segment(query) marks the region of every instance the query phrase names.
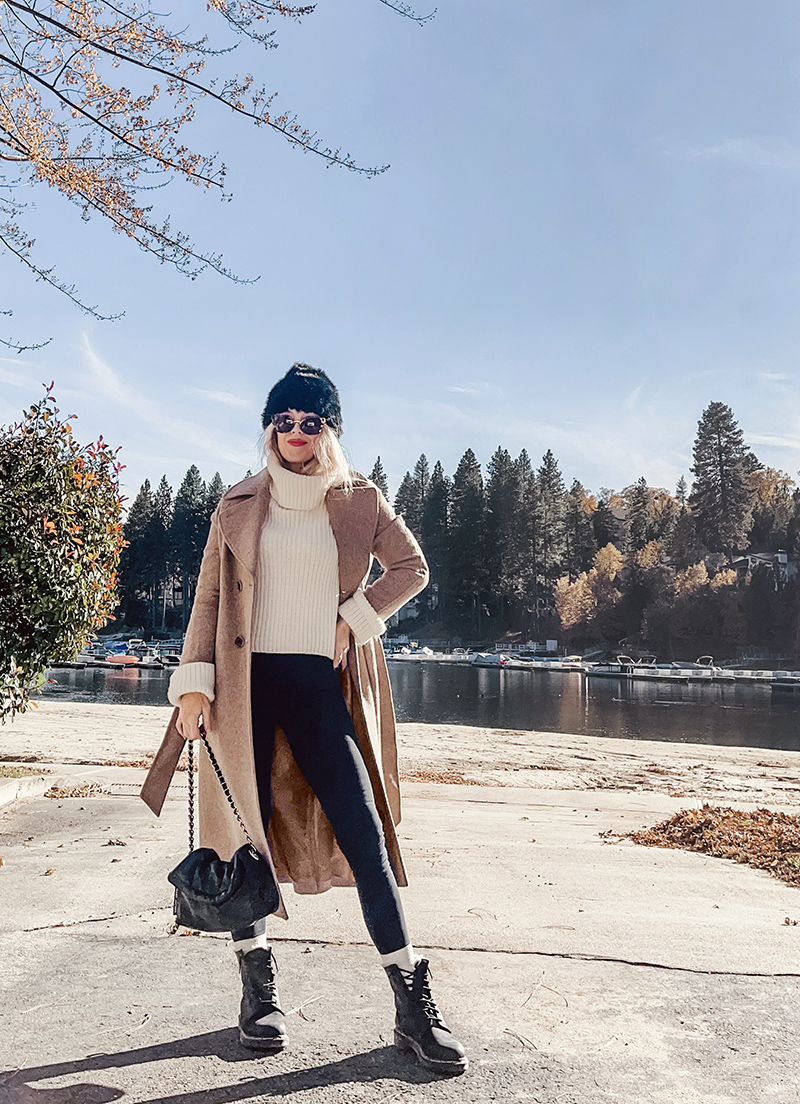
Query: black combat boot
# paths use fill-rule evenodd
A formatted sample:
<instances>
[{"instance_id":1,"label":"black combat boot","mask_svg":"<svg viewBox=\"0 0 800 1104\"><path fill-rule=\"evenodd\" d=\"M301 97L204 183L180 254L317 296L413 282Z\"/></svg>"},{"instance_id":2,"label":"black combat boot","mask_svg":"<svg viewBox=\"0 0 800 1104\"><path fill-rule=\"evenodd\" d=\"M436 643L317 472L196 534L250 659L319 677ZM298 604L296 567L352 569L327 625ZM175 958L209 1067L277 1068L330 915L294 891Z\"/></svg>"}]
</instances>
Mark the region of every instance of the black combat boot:
<instances>
[{"instance_id":1,"label":"black combat boot","mask_svg":"<svg viewBox=\"0 0 800 1104\"><path fill-rule=\"evenodd\" d=\"M246 953L241 951L236 951L243 987L243 991L239 1021L239 1038L242 1045L248 1048L265 1052L278 1052L285 1048L287 1037L285 1017L280 1005L275 976L277 967L271 948L258 947Z\"/></svg>"},{"instance_id":2,"label":"black combat boot","mask_svg":"<svg viewBox=\"0 0 800 1104\"><path fill-rule=\"evenodd\" d=\"M396 1011L394 1038L395 1045L402 1050L413 1051L417 1056L420 1066L432 1072L454 1075L463 1073L469 1067L463 1046L454 1037L448 1028L432 997L429 982L429 961L422 959L415 967L410 986L400 968L394 964L385 968L394 992Z\"/></svg>"}]
</instances>

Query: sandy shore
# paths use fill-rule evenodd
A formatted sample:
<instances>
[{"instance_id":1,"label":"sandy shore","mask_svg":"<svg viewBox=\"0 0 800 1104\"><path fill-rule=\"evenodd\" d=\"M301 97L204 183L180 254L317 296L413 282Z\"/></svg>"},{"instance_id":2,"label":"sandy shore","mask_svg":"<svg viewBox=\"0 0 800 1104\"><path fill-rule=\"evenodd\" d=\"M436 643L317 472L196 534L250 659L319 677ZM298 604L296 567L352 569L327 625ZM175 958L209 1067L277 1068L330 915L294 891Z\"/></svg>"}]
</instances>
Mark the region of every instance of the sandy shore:
<instances>
[{"instance_id":1,"label":"sandy shore","mask_svg":"<svg viewBox=\"0 0 800 1104\"><path fill-rule=\"evenodd\" d=\"M714 802L761 804L796 811L800 804L800 753L703 745L617 739L556 733L431 724L400 724L399 737L402 775L406 780L461 783L497 787L508 786L558 790L619 790L651 792ZM139 763L155 753L170 714L170 707L95 704L47 701L0 728L0 756L1 760L49 763Z\"/></svg>"}]
</instances>

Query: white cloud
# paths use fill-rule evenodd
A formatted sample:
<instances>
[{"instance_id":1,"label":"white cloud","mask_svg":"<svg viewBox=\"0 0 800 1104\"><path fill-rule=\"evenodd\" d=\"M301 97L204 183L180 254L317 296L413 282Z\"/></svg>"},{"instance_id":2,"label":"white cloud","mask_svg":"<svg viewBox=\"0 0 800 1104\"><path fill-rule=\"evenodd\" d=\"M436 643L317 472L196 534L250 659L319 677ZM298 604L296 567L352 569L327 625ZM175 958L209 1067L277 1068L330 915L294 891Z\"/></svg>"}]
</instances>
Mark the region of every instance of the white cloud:
<instances>
[{"instance_id":1,"label":"white cloud","mask_svg":"<svg viewBox=\"0 0 800 1104\"><path fill-rule=\"evenodd\" d=\"M759 380L764 384L772 391L781 394L788 394L794 387L794 380L788 375L783 373L762 371L758 375Z\"/></svg>"},{"instance_id":2,"label":"white cloud","mask_svg":"<svg viewBox=\"0 0 800 1104\"><path fill-rule=\"evenodd\" d=\"M742 137L731 137L718 144L686 149L684 153L686 157L697 160L722 160L749 166L758 166L788 169L800 169L800 150L785 141L759 141Z\"/></svg>"},{"instance_id":3,"label":"white cloud","mask_svg":"<svg viewBox=\"0 0 800 1104\"><path fill-rule=\"evenodd\" d=\"M225 391L214 391L197 388L185 388L186 393L195 394L209 401L225 405L238 406L250 406L249 400L237 396Z\"/></svg>"},{"instance_id":4,"label":"white cloud","mask_svg":"<svg viewBox=\"0 0 800 1104\"><path fill-rule=\"evenodd\" d=\"M117 373L96 354L87 334L83 333L83 340L87 366L100 390L118 406L132 413L167 440L178 441L190 446L196 452L201 446L210 457L238 464L247 463L248 454L238 441L234 446L220 439L207 424L190 422L176 418L172 409L150 399L140 391L127 385Z\"/></svg>"},{"instance_id":5,"label":"white cloud","mask_svg":"<svg viewBox=\"0 0 800 1104\"><path fill-rule=\"evenodd\" d=\"M758 434L746 433L745 436L748 442L755 445L764 445L782 448L800 449L800 437L794 438L771 434Z\"/></svg>"},{"instance_id":6,"label":"white cloud","mask_svg":"<svg viewBox=\"0 0 800 1104\"><path fill-rule=\"evenodd\" d=\"M454 394L477 395L481 394L486 395L502 395L502 390L496 381L489 381L474 377L471 379L462 375L462 384L451 384L446 386L446 390ZM470 371L472 366L465 370Z\"/></svg>"},{"instance_id":7,"label":"white cloud","mask_svg":"<svg viewBox=\"0 0 800 1104\"><path fill-rule=\"evenodd\" d=\"M644 383L640 384L631 392L626 401L626 405L628 410L631 414L635 414L639 399L642 391L644 387Z\"/></svg>"},{"instance_id":8,"label":"white cloud","mask_svg":"<svg viewBox=\"0 0 800 1104\"><path fill-rule=\"evenodd\" d=\"M30 379L17 372L10 371L6 369L0 368L0 382L15 387L26 388L30 388Z\"/></svg>"}]
</instances>

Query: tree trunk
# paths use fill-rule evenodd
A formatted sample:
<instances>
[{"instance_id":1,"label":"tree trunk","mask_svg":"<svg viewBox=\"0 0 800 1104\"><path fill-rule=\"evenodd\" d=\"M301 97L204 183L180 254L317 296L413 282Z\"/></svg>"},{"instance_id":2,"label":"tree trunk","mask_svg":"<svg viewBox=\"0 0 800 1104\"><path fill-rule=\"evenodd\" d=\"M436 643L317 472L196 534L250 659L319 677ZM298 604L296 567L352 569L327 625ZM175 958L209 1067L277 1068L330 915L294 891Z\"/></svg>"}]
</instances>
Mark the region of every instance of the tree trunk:
<instances>
[{"instance_id":1,"label":"tree trunk","mask_svg":"<svg viewBox=\"0 0 800 1104\"><path fill-rule=\"evenodd\" d=\"M189 598L189 579L188 572L182 573L182 628L185 633L188 624L190 603Z\"/></svg>"}]
</instances>

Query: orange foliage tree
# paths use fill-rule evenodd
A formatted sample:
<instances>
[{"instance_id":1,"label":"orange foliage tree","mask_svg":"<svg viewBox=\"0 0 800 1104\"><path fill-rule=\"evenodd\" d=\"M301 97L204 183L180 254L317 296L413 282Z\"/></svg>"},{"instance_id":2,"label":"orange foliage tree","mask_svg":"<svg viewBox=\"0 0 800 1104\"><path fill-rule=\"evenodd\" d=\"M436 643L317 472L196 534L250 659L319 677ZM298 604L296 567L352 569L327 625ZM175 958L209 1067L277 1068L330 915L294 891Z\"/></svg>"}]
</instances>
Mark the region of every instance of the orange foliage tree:
<instances>
[{"instance_id":1,"label":"orange foliage tree","mask_svg":"<svg viewBox=\"0 0 800 1104\"><path fill-rule=\"evenodd\" d=\"M168 26L167 17L129 0L0 0L0 156L7 172L0 180L0 243L37 275L93 314L96 310L82 302L74 289L33 258L34 241L24 223L25 208L17 189L30 184L49 185L80 207L85 217L100 215L150 253L192 277L208 267L234 279L219 255L198 251L185 233L156 218L141 194L175 176L224 196L225 166L216 157L190 149L185 133L202 101L212 102L258 126L269 128L300 149L352 171L373 175L387 167L362 167L349 155L327 146L292 115L275 107L275 96L249 76L203 77L207 62L228 52L228 44L213 42L208 35L194 40ZM275 44L269 22L277 17L296 20L313 12L314 5L295 5L276 0L208 0L209 18L220 17L235 35L244 36L267 48ZM407 4L379 0L404 17L424 22Z\"/></svg>"}]
</instances>

